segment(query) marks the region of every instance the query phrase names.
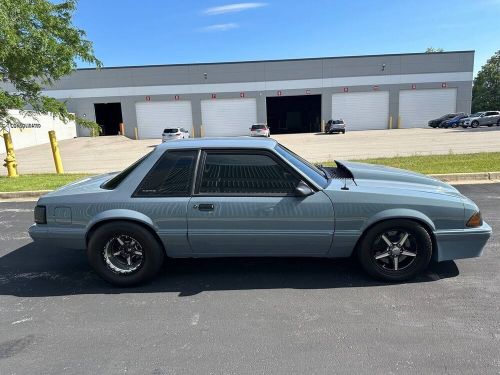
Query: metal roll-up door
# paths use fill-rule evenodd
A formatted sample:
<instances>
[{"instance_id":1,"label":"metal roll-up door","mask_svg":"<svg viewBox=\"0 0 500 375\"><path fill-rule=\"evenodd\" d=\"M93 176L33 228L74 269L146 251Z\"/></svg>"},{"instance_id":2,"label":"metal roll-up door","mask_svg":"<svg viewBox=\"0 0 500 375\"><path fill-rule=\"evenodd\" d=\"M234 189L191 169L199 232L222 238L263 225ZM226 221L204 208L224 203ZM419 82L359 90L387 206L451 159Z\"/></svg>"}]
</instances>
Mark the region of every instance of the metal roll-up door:
<instances>
[{"instance_id":1,"label":"metal roll-up door","mask_svg":"<svg viewBox=\"0 0 500 375\"><path fill-rule=\"evenodd\" d=\"M456 110L456 103L457 91L455 87L450 89L435 89L413 90L401 90L399 94L399 105L400 127L404 128L427 127L428 120L436 119L447 113L454 113Z\"/></svg>"},{"instance_id":2,"label":"metal roll-up door","mask_svg":"<svg viewBox=\"0 0 500 375\"><path fill-rule=\"evenodd\" d=\"M249 135L249 128L257 121L257 112L256 99L252 98L243 99L219 99L205 100L201 101L202 123L204 131L204 136L208 137L229 136L236 136Z\"/></svg>"},{"instance_id":3,"label":"metal roll-up door","mask_svg":"<svg viewBox=\"0 0 500 375\"><path fill-rule=\"evenodd\" d=\"M193 127L191 101L163 101L161 102L140 102L136 103L136 110L138 135L140 139L155 138L161 138L163 129L171 127L182 127L190 131Z\"/></svg>"},{"instance_id":4,"label":"metal roll-up door","mask_svg":"<svg viewBox=\"0 0 500 375\"><path fill-rule=\"evenodd\" d=\"M341 119L345 122L347 131L354 130L383 129L388 129L389 113L389 91L375 91L373 92L340 93L332 95L332 119L336 120Z\"/></svg>"}]
</instances>

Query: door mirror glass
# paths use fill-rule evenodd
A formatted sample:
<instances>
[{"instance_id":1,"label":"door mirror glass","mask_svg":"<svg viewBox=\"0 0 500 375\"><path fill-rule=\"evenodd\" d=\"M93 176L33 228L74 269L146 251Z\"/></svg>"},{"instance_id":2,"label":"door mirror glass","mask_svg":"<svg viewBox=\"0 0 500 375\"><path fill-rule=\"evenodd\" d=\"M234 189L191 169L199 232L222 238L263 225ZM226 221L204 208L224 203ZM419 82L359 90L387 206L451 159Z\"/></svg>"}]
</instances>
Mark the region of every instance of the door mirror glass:
<instances>
[{"instance_id":1,"label":"door mirror glass","mask_svg":"<svg viewBox=\"0 0 500 375\"><path fill-rule=\"evenodd\" d=\"M303 197L308 196L313 194L314 192L304 181L300 181L297 185L295 189L296 196L301 196Z\"/></svg>"}]
</instances>

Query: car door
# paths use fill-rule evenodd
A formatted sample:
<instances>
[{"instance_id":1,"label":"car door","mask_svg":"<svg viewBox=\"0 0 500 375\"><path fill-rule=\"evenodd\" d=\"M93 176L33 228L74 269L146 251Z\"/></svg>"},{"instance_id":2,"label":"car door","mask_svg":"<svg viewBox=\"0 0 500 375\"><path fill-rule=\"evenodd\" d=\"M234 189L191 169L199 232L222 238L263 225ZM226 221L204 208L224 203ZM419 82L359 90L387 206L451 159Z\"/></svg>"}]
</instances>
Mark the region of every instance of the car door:
<instances>
[{"instance_id":1,"label":"car door","mask_svg":"<svg viewBox=\"0 0 500 375\"><path fill-rule=\"evenodd\" d=\"M269 256L292 255L310 256L326 254L330 249L334 228L334 217L333 206L329 198L320 190L308 196L297 196L295 190L298 183L303 179L274 153L257 150L208 150L203 153L198 170L195 192L188 205L188 237L194 256Z\"/></svg>"}]
</instances>

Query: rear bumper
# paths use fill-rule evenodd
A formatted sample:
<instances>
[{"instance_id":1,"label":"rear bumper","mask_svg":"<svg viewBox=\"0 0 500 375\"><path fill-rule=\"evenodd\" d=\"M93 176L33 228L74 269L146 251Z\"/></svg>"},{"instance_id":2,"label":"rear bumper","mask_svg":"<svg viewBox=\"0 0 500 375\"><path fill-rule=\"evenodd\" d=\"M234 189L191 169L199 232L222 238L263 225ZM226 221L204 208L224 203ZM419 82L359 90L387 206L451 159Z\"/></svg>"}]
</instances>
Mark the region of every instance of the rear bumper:
<instances>
[{"instance_id":1,"label":"rear bumper","mask_svg":"<svg viewBox=\"0 0 500 375\"><path fill-rule=\"evenodd\" d=\"M434 254L435 260L440 261L477 257L481 256L483 249L491 235L492 231L491 228L485 221L481 227L468 229L452 230L436 231L435 234L437 245L437 254Z\"/></svg>"},{"instance_id":2,"label":"rear bumper","mask_svg":"<svg viewBox=\"0 0 500 375\"><path fill-rule=\"evenodd\" d=\"M45 225L41 225L33 224L28 230L30 237L38 244L42 246L63 248L76 249L86 249L85 231L83 228L83 230L72 228L59 228L49 227Z\"/></svg>"}]
</instances>

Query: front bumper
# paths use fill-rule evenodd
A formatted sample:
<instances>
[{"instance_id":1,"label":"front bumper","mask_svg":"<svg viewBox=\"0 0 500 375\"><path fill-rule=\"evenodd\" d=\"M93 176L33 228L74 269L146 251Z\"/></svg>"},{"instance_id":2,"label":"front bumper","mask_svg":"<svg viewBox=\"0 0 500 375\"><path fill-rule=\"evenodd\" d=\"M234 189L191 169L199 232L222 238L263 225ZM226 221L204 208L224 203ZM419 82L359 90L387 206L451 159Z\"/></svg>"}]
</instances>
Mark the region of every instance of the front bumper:
<instances>
[{"instance_id":1,"label":"front bumper","mask_svg":"<svg viewBox=\"0 0 500 375\"><path fill-rule=\"evenodd\" d=\"M491 227L484 221L482 226L477 228L472 228L453 230L448 230L436 231L435 234L437 245L437 253L434 254L434 258L439 262L449 260L478 257L481 256L483 249L491 235L492 231Z\"/></svg>"},{"instance_id":2,"label":"front bumper","mask_svg":"<svg viewBox=\"0 0 500 375\"><path fill-rule=\"evenodd\" d=\"M85 229L81 229L62 227L50 227L44 224L40 225L34 224L29 227L28 232L31 238L38 244L49 247L76 249L86 249Z\"/></svg>"}]
</instances>

